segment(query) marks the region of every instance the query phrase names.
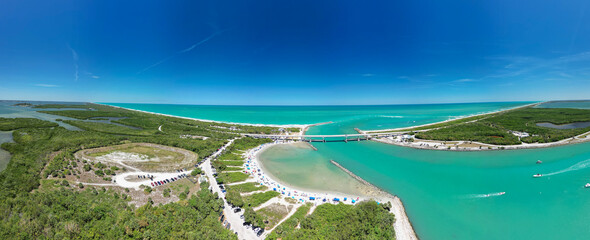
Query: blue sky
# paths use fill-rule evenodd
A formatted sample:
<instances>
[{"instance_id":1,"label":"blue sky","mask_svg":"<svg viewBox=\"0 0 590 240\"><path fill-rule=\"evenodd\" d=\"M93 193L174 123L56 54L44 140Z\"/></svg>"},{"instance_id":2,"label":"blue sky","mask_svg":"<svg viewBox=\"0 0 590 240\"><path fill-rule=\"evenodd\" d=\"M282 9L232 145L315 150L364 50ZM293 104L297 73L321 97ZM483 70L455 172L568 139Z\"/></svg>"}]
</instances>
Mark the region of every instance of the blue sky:
<instances>
[{"instance_id":1,"label":"blue sky","mask_svg":"<svg viewBox=\"0 0 590 240\"><path fill-rule=\"evenodd\" d=\"M58 100L71 101L262 105L271 104L387 104L572 99L590 99L590 0L571 1L521 0L439 1L238 1L232 0L218 1L49 1L5 0L0 9L0 99Z\"/></svg>"}]
</instances>

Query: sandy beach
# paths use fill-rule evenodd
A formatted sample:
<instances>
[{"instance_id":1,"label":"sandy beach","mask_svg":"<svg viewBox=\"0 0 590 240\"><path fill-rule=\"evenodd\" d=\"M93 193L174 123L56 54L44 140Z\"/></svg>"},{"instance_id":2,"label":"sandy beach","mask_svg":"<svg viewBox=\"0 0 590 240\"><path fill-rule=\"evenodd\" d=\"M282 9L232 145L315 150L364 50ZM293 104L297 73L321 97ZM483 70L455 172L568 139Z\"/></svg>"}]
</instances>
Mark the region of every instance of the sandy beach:
<instances>
[{"instance_id":1,"label":"sandy beach","mask_svg":"<svg viewBox=\"0 0 590 240\"><path fill-rule=\"evenodd\" d=\"M360 201L367 200L374 200L380 203L390 202L392 205L391 212L395 214L396 220L394 227L397 239L407 239L411 240L418 239L406 214L401 200L397 197L385 192L378 188L366 182L362 181L365 188L362 194L356 195L333 192L299 188L280 182L266 174L261 166L259 159L259 154L273 145L282 144L293 144L294 142L277 141L272 143L264 144L248 151L244 155L246 158L245 169L251 168L248 172L254 178L256 182L269 187L269 189L280 192L283 196L295 199L302 203L310 202L316 205L329 203L334 204L340 203L349 204L355 204Z\"/></svg>"},{"instance_id":2,"label":"sandy beach","mask_svg":"<svg viewBox=\"0 0 590 240\"><path fill-rule=\"evenodd\" d=\"M193 118L166 114L152 112L134 109L115 106L104 104L96 103L92 103L94 104L106 106L134 111L151 114L170 117L177 118L192 120L204 122L216 123L231 124L235 125L252 126L265 126L272 127L293 128L297 128L304 129L310 126L322 124L323 123L311 124L285 124L281 125L277 124L259 124L243 123L227 122L210 120Z\"/></svg>"}]
</instances>

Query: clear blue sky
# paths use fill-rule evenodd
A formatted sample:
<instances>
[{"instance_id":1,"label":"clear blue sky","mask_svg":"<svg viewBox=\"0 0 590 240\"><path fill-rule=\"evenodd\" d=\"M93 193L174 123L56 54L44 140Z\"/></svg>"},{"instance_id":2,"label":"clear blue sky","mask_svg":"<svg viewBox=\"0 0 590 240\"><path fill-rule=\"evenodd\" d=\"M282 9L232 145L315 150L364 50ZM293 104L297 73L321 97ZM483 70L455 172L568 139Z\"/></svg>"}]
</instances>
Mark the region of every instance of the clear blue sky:
<instances>
[{"instance_id":1,"label":"clear blue sky","mask_svg":"<svg viewBox=\"0 0 590 240\"><path fill-rule=\"evenodd\" d=\"M3 0L0 9L0 99L213 104L368 104L458 102L566 99L589 99L590 91L590 0L559 1L533 0L425 1L310 1L244 0L180 1L86 1L80 0L60 1Z\"/></svg>"}]
</instances>

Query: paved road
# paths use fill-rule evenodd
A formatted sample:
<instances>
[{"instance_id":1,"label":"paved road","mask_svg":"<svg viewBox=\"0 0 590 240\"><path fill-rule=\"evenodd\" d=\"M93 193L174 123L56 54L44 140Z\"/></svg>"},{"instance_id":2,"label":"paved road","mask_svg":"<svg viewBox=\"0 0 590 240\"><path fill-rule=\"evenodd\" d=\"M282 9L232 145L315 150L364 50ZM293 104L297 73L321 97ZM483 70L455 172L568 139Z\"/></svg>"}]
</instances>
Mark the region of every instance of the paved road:
<instances>
[{"instance_id":1,"label":"paved road","mask_svg":"<svg viewBox=\"0 0 590 240\"><path fill-rule=\"evenodd\" d=\"M226 202L224 198L225 194L221 190L217 184L213 175L213 169L210 161L223 152L228 146L232 144L234 140L232 139L218 151L204 161L201 166L211 184L211 188L214 193L218 193L219 197L223 199L225 208L223 212L226 217L226 219L231 225L230 230L237 233L239 239L260 239L251 229L247 229L243 225L244 221L239 217L244 214L243 210L237 213L234 213L230 205Z\"/></svg>"}]
</instances>

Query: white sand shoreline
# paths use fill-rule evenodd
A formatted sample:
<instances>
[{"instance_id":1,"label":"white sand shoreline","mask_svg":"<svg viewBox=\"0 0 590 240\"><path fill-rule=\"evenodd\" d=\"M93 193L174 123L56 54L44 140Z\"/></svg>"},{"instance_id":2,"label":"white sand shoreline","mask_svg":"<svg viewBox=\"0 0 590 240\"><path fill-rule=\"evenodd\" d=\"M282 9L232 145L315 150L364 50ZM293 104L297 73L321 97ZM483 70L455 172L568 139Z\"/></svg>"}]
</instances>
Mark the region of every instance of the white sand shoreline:
<instances>
[{"instance_id":1,"label":"white sand shoreline","mask_svg":"<svg viewBox=\"0 0 590 240\"><path fill-rule=\"evenodd\" d=\"M248 165L253 171L248 173L255 178L257 182L268 187L271 190L279 191L282 195L296 199L302 202L311 202L316 205L328 203L335 203L354 204L360 201L367 200L374 200L381 203L390 202L392 205L390 212L394 213L396 220L394 224L396 239L407 240L418 240L410 221L405 212L404 206L399 198L388 193L380 189L369 183L361 183L369 188L374 188L375 192L374 196L363 196L351 194L344 194L342 193L299 188L284 183L268 176L271 174L265 174L261 163L258 156L265 150L274 145L281 144L291 144L295 142L272 142L274 143L265 144L249 150L245 154L246 160ZM316 199L310 201L310 196ZM333 201L336 197L340 201Z\"/></svg>"},{"instance_id":2,"label":"white sand shoreline","mask_svg":"<svg viewBox=\"0 0 590 240\"><path fill-rule=\"evenodd\" d=\"M399 128L388 129L378 130L359 130L359 133L363 134L370 133L377 133L393 131L407 130L408 129L423 127L439 124L466 118L479 116L497 113L523 108L531 106L539 105L546 102L536 102L538 103L533 103L506 109L502 109L494 111L476 114L470 115L460 116L455 118L442 121L438 122L431 123L414 126L405 127Z\"/></svg>"},{"instance_id":3,"label":"white sand shoreline","mask_svg":"<svg viewBox=\"0 0 590 240\"><path fill-rule=\"evenodd\" d=\"M204 122L217 123L237 125L248 126L263 126L272 127L295 128L305 128L310 126L319 124L320 123L312 124L262 124L242 123L228 122L212 120L201 119L188 117L179 116L167 114L152 112L141 110L135 109L116 106L106 104L98 103L92 103L94 104L106 106L134 111L145 113L158 115L163 116L178 118L192 120Z\"/></svg>"}]
</instances>

